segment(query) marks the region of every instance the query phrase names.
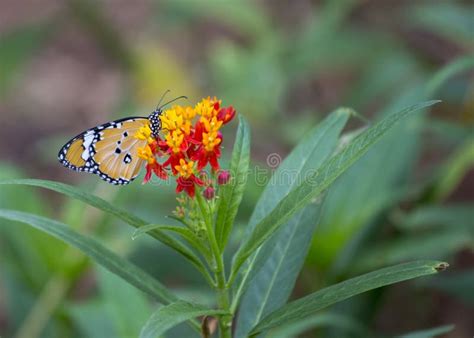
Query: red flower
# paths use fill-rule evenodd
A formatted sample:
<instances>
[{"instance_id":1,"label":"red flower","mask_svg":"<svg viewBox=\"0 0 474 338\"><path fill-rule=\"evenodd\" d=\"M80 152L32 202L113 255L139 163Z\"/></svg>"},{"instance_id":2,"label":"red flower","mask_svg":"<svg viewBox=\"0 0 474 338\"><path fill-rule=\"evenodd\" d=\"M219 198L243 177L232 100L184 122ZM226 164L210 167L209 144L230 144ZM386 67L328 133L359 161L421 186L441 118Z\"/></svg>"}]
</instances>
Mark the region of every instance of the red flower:
<instances>
[{"instance_id":1,"label":"red flower","mask_svg":"<svg viewBox=\"0 0 474 338\"><path fill-rule=\"evenodd\" d=\"M220 109L218 114L217 116L218 120L222 121L224 125L231 121L234 117L236 112L234 108L231 106L227 107L225 107Z\"/></svg>"},{"instance_id":2,"label":"red flower","mask_svg":"<svg viewBox=\"0 0 474 338\"><path fill-rule=\"evenodd\" d=\"M199 144L195 151L191 154L191 158L196 161L198 161L198 170L203 169L209 162L214 172L220 169L218 161L221 155L221 151L220 147L222 142L222 134L219 129L223 123L215 117L211 120L203 119L196 126L195 135L195 139Z\"/></svg>"},{"instance_id":3,"label":"red flower","mask_svg":"<svg viewBox=\"0 0 474 338\"><path fill-rule=\"evenodd\" d=\"M135 138L147 141L147 145L137 150L139 156L147 161L144 183L148 182L154 174L162 179L168 178L168 171L176 177L177 185L176 189L178 193L183 191L194 198L196 186L208 186L203 193L206 198L213 198L216 190L212 187L218 184L224 184L230 179L228 172L222 173L217 177L207 178L196 173L204 170L209 163L213 172L218 172L220 168L219 161L221 154L221 146L223 139L220 128L232 120L236 113L232 106L222 107L219 99L207 97L193 107L187 107L175 106L163 112L160 117L162 125L162 137L153 137L150 126L145 126L136 133Z\"/></svg>"},{"instance_id":4,"label":"red flower","mask_svg":"<svg viewBox=\"0 0 474 338\"><path fill-rule=\"evenodd\" d=\"M220 166L218 160L221 156L221 152L220 145L213 147L215 148L211 151L206 151L204 147L200 147L199 149L194 155L192 159L198 162L197 166L199 170L203 169L208 163L210 164L213 171L217 172L220 168Z\"/></svg>"},{"instance_id":5,"label":"red flower","mask_svg":"<svg viewBox=\"0 0 474 338\"><path fill-rule=\"evenodd\" d=\"M174 153L169 156L169 157L163 164L164 167L166 167L170 166L172 171L173 175L177 175L178 171L176 169L176 165L177 167L180 163L180 160L184 160L185 158L185 154L181 153L178 153L174 154Z\"/></svg>"},{"instance_id":6,"label":"red flower","mask_svg":"<svg viewBox=\"0 0 474 338\"><path fill-rule=\"evenodd\" d=\"M181 192L184 191L192 198L195 196L195 185L197 185L201 186L205 183L198 178L194 175L193 175L188 178L180 177L177 180L176 194Z\"/></svg>"},{"instance_id":7,"label":"red flower","mask_svg":"<svg viewBox=\"0 0 474 338\"><path fill-rule=\"evenodd\" d=\"M183 159L181 159L178 165L175 166L175 170L179 175L177 182L176 192L178 193L184 190L190 197L195 197L195 185L203 186L204 182L195 175L194 161L187 162Z\"/></svg>"},{"instance_id":8,"label":"red flower","mask_svg":"<svg viewBox=\"0 0 474 338\"><path fill-rule=\"evenodd\" d=\"M168 179L168 175L164 167L157 162L152 162L154 163L148 163L146 166L146 173L144 178L143 183L147 183L151 178L153 172L155 175L164 180Z\"/></svg>"}]
</instances>

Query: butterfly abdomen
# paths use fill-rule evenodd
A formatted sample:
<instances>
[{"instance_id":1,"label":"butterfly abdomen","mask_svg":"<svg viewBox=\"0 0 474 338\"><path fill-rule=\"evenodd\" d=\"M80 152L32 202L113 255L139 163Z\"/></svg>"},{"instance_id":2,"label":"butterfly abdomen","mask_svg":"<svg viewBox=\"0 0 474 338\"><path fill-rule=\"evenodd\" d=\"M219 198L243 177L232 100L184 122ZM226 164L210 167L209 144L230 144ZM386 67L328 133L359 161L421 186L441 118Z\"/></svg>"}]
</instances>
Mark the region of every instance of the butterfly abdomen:
<instances>
[{"instance_id":1,"label":"butterfly abdomen","mask_svg":"<svg viewBox=\"0 0 474 338\"><path fill-rule=\"evenodd\" d=\"M161 109L157 109L151 114L150 114L148 118L150 122L150 128L152 132L153 137L157 137L161 128L161 122L160 115L162 114L162 110Z\"/></svg>"}]
</instances>

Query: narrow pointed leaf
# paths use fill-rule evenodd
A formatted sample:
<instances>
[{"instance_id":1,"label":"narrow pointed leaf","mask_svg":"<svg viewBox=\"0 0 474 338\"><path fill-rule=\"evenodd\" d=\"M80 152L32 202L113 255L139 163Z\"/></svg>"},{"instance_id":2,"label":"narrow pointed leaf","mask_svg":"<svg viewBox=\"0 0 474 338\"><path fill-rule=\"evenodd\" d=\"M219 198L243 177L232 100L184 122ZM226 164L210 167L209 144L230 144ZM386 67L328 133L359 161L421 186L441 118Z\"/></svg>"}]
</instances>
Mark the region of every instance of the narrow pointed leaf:
<instances>
[{"instance_id":1,"label":"narrow pointed leaf","mask_svg":"<svg viewBox=\"0 0 474 338\"><path fill-rule=\"evenodd\" d=\"M245 291L242 301L239 305L239 314L236 330L236 337L247 336L249 330L266 315L286 303L307 254L314 230L318 223L320 210L320 203L311 203L288 220L269 241L265 243L249 261L247 268L243 274L234 299L234 303L239 301L240 294ZM317 169L333 152L336 147L340 133L344 127L351 113L348 108L341 108L331 114L314 128L306 136L285 159L274 173L271 182L265 189L257 204L248 226L250 231L293 187L307 175Z\"/></svg>"},{"instance_id":2,"label":"narrow pointed leaf","mask_svg":"<svg viewBox=\"0 0 474 338\"><path fill-rule=\"evenodd\" d=\"M59 182L36 179L8 179L4 180L0 180L0 184L11 185L24 185L38 187L51 190L81 201L89 205L114 216L135 227L138 227L147 224L148 222L118 207L117 207L103 199L73 186Z\"/></svg>"},{"instance_id":3,"label":"narrow pointed leaf","mask_svg":"<svg viewBox=\"0 0 474 338\"><path fill-rule=\"evenodd\" d=\"M141 226L134 231L132 235L132 240L134 240L141 236L150 232L151 231L164 226L167 227L169 227L168 226L157 224L146 224L148 225Z\"/></svg>"},{"instance_id":4,"label":"narrow pointed leaf","mask_svg":"<svg viewBox=\"0 0 474 338\"><path fill-rule=\"evenodd\" d=\"M383 136L375 145L333 183L325 195L324 214L316 231L310 254L311 261L323 269L330 269L333 275L342 274L352 263L354 256L363 244L365 236L363 234L369 232L370 224L374 224L376 217L402 197L406 197L407 180L416 160L420 150L420 136L426 114L420 112L404 119ZM412 96L423 96L418 88L411 88L410 94L403 92L394 101L389 103L379 114L380 118L384 115L395 112L406 106L407 102L413 103Z\"/></svg>"},{"instance_id":5,"label":"narrow pointed leaf","mask_svg":"<svg viewBox=\"0 0 474 338\"><path fill-rule=\"evenodd\" d=\"M442 200L451 194L455 188L459 186L465 176L471 169L474 165L474 138L471 130L471 135L464 142L446 162L437 175L437 179L433 188L432 199L437 200Z\"/></svg>"},{"instance_id":6,"label":"narrow pointed leaf","mask_svg":"<svg viewBox=\"0 0 474 338\"><path fill-rule=\"evenodd\" d=\"M274 338L288 338L299 337L306 331L321 327L336 327L346 333L351 334L357 337L372 337L370 331L355 319L351 317L335 313L323 313L305 318L271 331L267 336Z\"/></svg>"},{"instance_id":7,"label":"narrow pointed leaf","mask_svg":"<svg viewBox=\"0 0 474 338\"><path fill-rule=\"evenodd\" d=\"M269 256L262 264L258 261L264 257L257 257L254 267L258 270L250 277L247 289L240 302L235 337L240 338L247 337L250 330L264 317L285 304L292 291L307 254L314 230L319 221L320 205L310 204L298 213L277 232L276 236L271 238L265 245L270 244L271 246L261 249L270 252Z\"/></svg>"},{"instance_id":8,"label":"narrow pointed leaf","mask_svg":"<svg viewBox=\"0 0 474 338\"><path fill-rule=\"evenodd\" d=\"M326 189L343 173L354 163L367 152L371 145L376 142L400 120L418 110L431 106L440 101L429 101L411 106L397 113L390 115L374 125L361 134L345 148L339 153L328 160L314 173L306 178L284 198L277 205L269 214L256 225L254 230L251 235L243 244L235 254L231 277L235 275L247 258L283 224L295 213L306 205L313 199Z\"/></svg>"},{"instance_id":9,"label":"narrow pointed leaf","mask_svg":"<svg viewBox=\"0 0 474 338\"><path fill-rule=\"evenodd\" d=\"M445 66L435 73L426 86L426 92L428 96L432 95L444 85L449 79L455 75L469 70L474 68L474 58L472 54L467 56L462 56L454 60Z\"/></svg>"},{"instance_id":10,"label":"narrow pointed leaf","mask_svg":"<svg viewBox=\"0 0 474 338\"><path fill-rule=\"evenodd\" d=\"M6 219L20 222L28 224L35 228L45 232L75 247L91 258L96 262L113 273L119 276L129 283L153 297L157 300L164 303L170 303L178 299L163 285L144 271L135 265L111 251L92 238L83 235L73 230L66 225L54 220L19 211L0 209L0 217Z\"/></svg>"},{"instance_id":11,"label":"narrow pointed leaf","mask_svg":"<svg viewBox=\"0 0 474 338\"><path fill-rule=\"evenodd\" d=\"M105 311L110 317L115 325L117 332L116 337L137 337L143 324L147 319L152 310L149 301L144 293L108 271L102 268L96 269L99 288L105 307Z\"/></svg>"},{"instance_id":12,"label":"narrow pointed leaf","mask_svg":"<svg viewBox=\"0 0 474 338\"><path fill-rule=\"evenodd\" d=\"M222 310L214 310L204 306L181 301L165 306L163 306L156 310L148 320L143 327L140 334L140 338L155 338L166 332L166 331L183 322L201 316L209 316L226 314L226 312Z\"/></svg>"},{"instance_id":13,"label":"narrow pointed leaf","mask_svg":"<svg viewBox=\"0 0 474 338\"><path fill-rule=\"evenodd\" d=\"M237 214L238 208L241 202L247 179L250 156L250 129L244 117L239 114L239 125L233 150L230 168L231 179L227 184L220 187L219 202L216 219L216 237L220 250L223 251L225 247L232 229L234 220Z\"/></svg>"},{"instance_id":14,"label":"narrow pointed leaf","mask_svg":"<svg viewBox=\"0 0 474 338\"><path fill-rule=\"evenodd\" d=\"M455 325L446 325L442 326L439 326L439 327L422 330L417 331L404 334L395 337L398 338L431 338L440 336L452 331L454 329Z\"/></svg>"},{"instance_id":15,"label":"narrow pointed leaf","mask_svg":"<svg viewBox=\"0 0 474 338\"><path fill-rule=\"evenodd\" d=\"M441 206L437 205L433 205L423 206L418 208L410 214L401 216L401 221L398 225L399 228L405 230L417 230L434 228L438 226L451 227L469 227L469 226L474 218L474 203L460 203L458 204L450 204Z\"/></svg>"},{"instance_id":16,"label":"narrow pointed leaf","mask_svg":"<svg viewBox=\"0 0 474 338\"><path fill-rule=\"evenodd\" d=\"M427 275L434 274L447 268L448 264L443 262L433 261L414 261L393 266L368 273L342 282L320 290L305 297L289 303L265 317L257 326L252 329L251 334L252 336L272 328L291 323L311 315L324 308L356 295L373 289L407 280Z\"/></svg>"},{"instance_id":17,"label":"narrow pointed leaf","mask_svg":"<svg viewBox=\"0 0 474 338\"><path fill-rule=\"evenodd\" d=\"M0 180L0 184L17 185L25 185L39 187L52 190L83 202L91 206L108 213L122 220L128 224L137 228L150 223L122 209L121 209L106 201L94 195L72 186L58 182L35 179L8 179L6 180ZM205 271L205 267L197 256L188 248L172 237L156 229L154 231L150 231L149 234L156 239L180 253L194 265L199 270L204 273Z\"/></svg>"},{"instance_id":18,"label":"narrow pointed leaf","mask_svg":"<svg viewBox=\"0 0 474 338\"><path fill-rule=\"evenodd\" d=\"M198 252L202 254L211 261L211 254L209 248L203 245L202 241L191 229L180 226L176 226L155 224L148 224L148 225L137 228L132 235L132 239L135 239L141 235L148 233L150 231L157 229L161 231L170 231L175 233L179 235L192 247Z\"/></svg>"}]
</instances>

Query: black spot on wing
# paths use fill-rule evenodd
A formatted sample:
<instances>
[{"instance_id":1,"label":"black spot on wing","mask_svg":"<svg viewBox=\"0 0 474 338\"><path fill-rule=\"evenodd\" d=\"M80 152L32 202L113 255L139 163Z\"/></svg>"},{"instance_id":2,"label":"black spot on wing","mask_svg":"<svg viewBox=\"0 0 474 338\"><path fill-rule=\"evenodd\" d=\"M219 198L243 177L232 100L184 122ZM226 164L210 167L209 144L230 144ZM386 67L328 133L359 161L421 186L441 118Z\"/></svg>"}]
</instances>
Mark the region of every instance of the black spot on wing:
<instances>
[{"instance_id":1,"label":"black spot on wing","mask_svg":"<svg viewBox=\"0 0 474 338\"><path fill-rule=\"evenodd\" d=\"M132 157L129 152L128 154L127 152L126 156L125 156L123 161L125 162L123 163L130 164L128 163L132 162Z\"/></svg>"},{"instance_id":2,"label":"black spot on wing","mask_svg":"<svg viewBox=\"0 0 474 338\"><path fill-rule=\"evenodd\" d=\"M98 175L103 180L111 184L118 185L126 185L135 179L135 177L128 180L121 178L115 179L100 171L99 166L94 160L93 157L96 153L95 148L95 144L100 140L102 135L101 131L108 128L121 128L122 122L131 121L138 119L148 119L145 117L128 117L102 124L92 128L88 129L74 137L62 147L58 153L58 159L61 164L70 169L76 171L86 172ZM94 138L88 148L89 154L89 158L83 167L77 167L69 163L66 159L66 153L73 142L79 138L83 138L85 134L93 132ZM128 164L132 161L131 155L127 154L124 158L124 162ZM129 136L129 132L124 132L123 134L124 138ZM116 148L116 153L122 153L120 148ZM117 144L120 145L122 142L118 140ZM120 152L117 152L118 149Z\"/></svg>"}]
</instances>

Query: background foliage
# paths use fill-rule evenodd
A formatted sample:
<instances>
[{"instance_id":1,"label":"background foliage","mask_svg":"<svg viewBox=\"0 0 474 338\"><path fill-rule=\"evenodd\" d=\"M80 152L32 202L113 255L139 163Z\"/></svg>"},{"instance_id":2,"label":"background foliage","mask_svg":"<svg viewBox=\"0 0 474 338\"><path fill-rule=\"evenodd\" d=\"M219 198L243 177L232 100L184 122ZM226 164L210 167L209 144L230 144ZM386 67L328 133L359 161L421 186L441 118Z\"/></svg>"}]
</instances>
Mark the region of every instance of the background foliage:
<instances>
[{"instance_id":1,"label":"background foliage","mask_svg":"<svg viewBox=\"0 0 474 338\"><path fill-rule=\"evenodd\" d=\"M444 101L427 113L410 117L393 130L330 188L320 207L302 211L320 219L311 242L306 244L309 254L294 289L273 293L271 300L306 294L327 285L384 266L414 259L442 259L451 263L450 273L401 284L357 296L305 321L275 333L285 337L309 330L307 336L338 337L367 333L393 335L436 326L425 337L443 333L448 337L471 336L474 328L468 314L473 311L474 259L473 250L474 70L473 5L468 1L298 1L288 2L254 1L224 2L215 0L117 1L4 1L0 6L0 179L32 177L74 183L148 220L161 223L174 207L173 185L143 186L137 182L125 188L110 187L95 178L68 172L56 163L57 148L79 131L112 118L149 114L162 92L169 88L174 95L188 94L192 103L202 96L216 95L245 115L252 128L252 166L262 169L251 173L237 220L240 226L229 241L245 234L248 220L255 225L259 215L250 215L263 189L260 179L270 176L275 169L266 159L271 153L283 157L317 123L339 106L347 106L373 120L422 100L436 98ZM8 337L134 337L154 308L152 299L94 265L77 251L27 226L0 220L0 335ZM0 206L58 219L82 234L90 234L112 250L128 258L185 297L207 305L212 300L196 271L176 254L143 235L132 241L132 231L124 223L75 200L63 198L53 192L18 186L0 186ZM345 137L346 142L366 124L362 119L351 118ZM184 325L172 333L176 336L187 334L189 328ZM262 315L275 305L263 305Z\"/></svg>"}]
</instances>

